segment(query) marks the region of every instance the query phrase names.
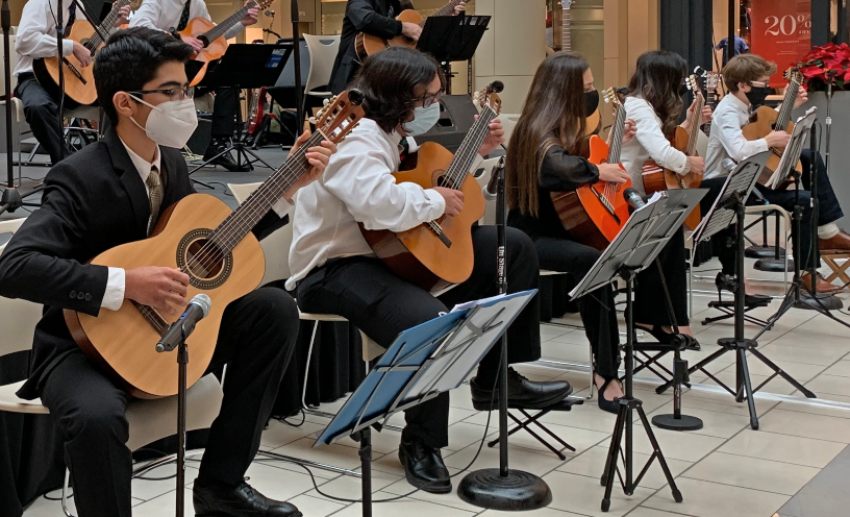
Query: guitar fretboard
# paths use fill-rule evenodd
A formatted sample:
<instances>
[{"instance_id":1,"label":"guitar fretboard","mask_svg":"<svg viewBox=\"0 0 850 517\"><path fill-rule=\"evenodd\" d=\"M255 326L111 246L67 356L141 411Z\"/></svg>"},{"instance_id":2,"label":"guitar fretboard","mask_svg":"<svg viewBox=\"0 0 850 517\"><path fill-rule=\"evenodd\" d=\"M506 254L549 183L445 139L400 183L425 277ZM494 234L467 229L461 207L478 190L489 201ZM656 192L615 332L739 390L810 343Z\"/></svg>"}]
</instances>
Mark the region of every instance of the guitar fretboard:
<instances>
[{"instance_id":1,"label":"guitar fretboard","mask_svg":"<svg viewBox=\"0 0 850 517\"><path fill-rule=\"evenodd\" d=\"M110 11L101 24L97 26L93 35L85 43L86 48L92 52L94 52L104 41L111 31L119 17L119 12L122 7L130 4L130 0L116 0L112 5Z\"/></svg>"},{"instance_id":2,"label":"guitar fretboard","mask_svg":"<svg viewBox=\"0 0 850 517\"><path fill-rule=\"evenodd\" d=\"M489 132L489 123L498 116L493 109L485 105L474 124L461 143L444 177L444 187L455 189L460 189L469 173L473 162L480 147Z\"/></svg>"},{"instance_id":3,"label":"guitar fretboard","mask_svg":"<svg viewBox=\"0 0 850 517\"><path fill-rule=\"evenodd\" d=\"M784 130L790 121L795 101L798 95L800 87L800 78L796 75L792 75L790 82L786 90L784 98L778 114L775 126L775 130Z\"/></svg>"}]
</instances>

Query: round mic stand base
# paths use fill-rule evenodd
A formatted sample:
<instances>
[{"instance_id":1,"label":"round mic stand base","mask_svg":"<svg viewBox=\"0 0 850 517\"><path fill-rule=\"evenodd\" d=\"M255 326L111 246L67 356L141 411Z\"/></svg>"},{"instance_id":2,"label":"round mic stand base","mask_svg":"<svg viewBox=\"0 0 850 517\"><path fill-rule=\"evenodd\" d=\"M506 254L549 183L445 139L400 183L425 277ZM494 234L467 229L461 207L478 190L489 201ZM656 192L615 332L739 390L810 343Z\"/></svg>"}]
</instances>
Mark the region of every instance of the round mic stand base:
<instances>
[{"instance_id":1,"label":"round mic stand base","mask_svg":"<svg viewBox=\"0 0 850 517\"><path fill-rule=\"evenodd\" d=\"M677 417L673 414L655 415L651 421L657 427L662 429L678 431L688 431L703 429L703 421L699 418L687 415L681 415Z\"/></svg>"},{"instance_id":2,"label":"round mic stand base","mask_svg":"<svg viewBox=\"0 0 850 517\"><path fill-rule=\"evenodd\" d=\"M527 511L542 508L548 505L552 499L551 491L547 484L538 476L524 471L511 469L504 475L498 467L478 470L469 474L462 480L458 489L458 496L468 503L479 507L503 511Z\"/></svg>"}]
</instances>

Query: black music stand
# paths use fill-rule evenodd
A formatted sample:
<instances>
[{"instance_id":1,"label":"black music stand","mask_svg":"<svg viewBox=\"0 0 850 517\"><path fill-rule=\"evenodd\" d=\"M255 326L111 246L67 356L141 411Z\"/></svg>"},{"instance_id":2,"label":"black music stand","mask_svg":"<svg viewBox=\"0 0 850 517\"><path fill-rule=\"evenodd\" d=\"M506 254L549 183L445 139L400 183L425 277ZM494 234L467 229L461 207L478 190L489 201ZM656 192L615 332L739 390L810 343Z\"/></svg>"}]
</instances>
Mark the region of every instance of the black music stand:
<instances>
[{"instance_id":1,"label":"black music stand","mask_svg":"<svg viewBox=\"0 0 850 517\"><path fill-rule=\"evenodd\" d=\"M654 459L658 459L676 503L683 500L681 493L677 487L642 405L642 401L633 396L634 345L636 340L633 303L633 289L635 275L650 266L673 235L677 232L704 194L704 190L687 189L658 192L643 206L635 211L613 241L605 250L590 270L569 294L570 298L577 299L613 282L619 275L626 283L627 323L625 353L625 396L619 399L619 408L601 484L606 487L601 506L603 512L608 512L615 477L619 478L625 493L631 496ZM653 450L649 460L635 478L633 474L633 414L636 410ZM621 454L626 472L624 477L616 465ZM621 443L625 435L625 446Z\"/></svg>"},{"instance_id":2,"label":"black music stand","mask_svg":"<svg viewBox=\"0 0 850 517\"><path fill-rule=\"evenodd\" d=\"M275 84L292 52L293 43L279 42L274 44L230 44L219 62L210 68L198 86L214 89L220 87L232 87L236 89L269 87ZM238 136L231 139L229 147L223 150L189 171L189 176L231 151L235 152L237 166L246 165L250 171L254 169L253 164L259 162L268 169L275 169L247 146L242 137L240 127Z\"/></svg>"},{"instance_id":3,"label":"black music stand","mask_svg":"<svg viewBox=\"0 0 850 517\"><path fill-rule=\"evenodd\" d=\"M454 61L467 61L471 60L490 21L491 16L465 15L463 16L432 16L427 18L421 34L417 44L417 49L430 54L441 63L446 79L446 91L451 92L451 79L452 75L450 63Z\"/></svg>"},{"instance_id":4,"label":"black music stand","mask_svg":"<svg viewBox=\"0 0 850 517\"><path fill-rule=\"evenodd\" d=\"M392 414L415 406L460 386L536 293L536 289L508 295L501 295L460 305L450 312L402 332L316 440L316 445L327 444L347 435L360 442L359 452L362 472L362 513L364 517L372 517L371 472L371 427L380 431ZM551 493L545 485L545 493L538 494L543 506L551 500Z\"/></svg>"}]
</instances>

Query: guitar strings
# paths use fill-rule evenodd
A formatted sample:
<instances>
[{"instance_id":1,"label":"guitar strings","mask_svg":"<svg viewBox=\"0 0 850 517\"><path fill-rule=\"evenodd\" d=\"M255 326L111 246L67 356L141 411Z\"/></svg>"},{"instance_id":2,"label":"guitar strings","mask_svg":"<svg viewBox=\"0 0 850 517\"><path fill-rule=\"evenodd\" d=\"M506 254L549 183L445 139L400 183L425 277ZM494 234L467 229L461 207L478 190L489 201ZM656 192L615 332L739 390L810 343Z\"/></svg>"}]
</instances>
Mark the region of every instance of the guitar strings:
<instances>
[{"instance_id":1,"label":"guitar strings","mask_svg":"<svg viewBox=\"0 0 850 517\"><path fill-rule=\"evenodd\" d=\"M478 149L473 149L470 143L480 139L482 142L486 132L489 131L489 124L496 116L495 112L488 105L475 124L461 144L461 150L455 156L446 175L448 179L448 183L452 189L460 189L469 171L469 167L474 159L474 156Z\"/></svg>"},{"instance_id":2,"label":"guitar strings","mask_svg":"<svg viewBox=\"0 0 850 517\"><path fill-rule=\"evenodd\" d=\"M297 150L295 155L289 157L286 162L235 211L230 214L213 232L198 252L189 259L187 266L191 269L198 266L208 269L220 260L220 255L228 252L240 242L244 236L268 210L275 200L280 197L280 192L284 191L290 187L300 176L305 166L309 166L305 158L307 149L318 144L325 136L318 130Z\"/></svg>"}]
</instances>

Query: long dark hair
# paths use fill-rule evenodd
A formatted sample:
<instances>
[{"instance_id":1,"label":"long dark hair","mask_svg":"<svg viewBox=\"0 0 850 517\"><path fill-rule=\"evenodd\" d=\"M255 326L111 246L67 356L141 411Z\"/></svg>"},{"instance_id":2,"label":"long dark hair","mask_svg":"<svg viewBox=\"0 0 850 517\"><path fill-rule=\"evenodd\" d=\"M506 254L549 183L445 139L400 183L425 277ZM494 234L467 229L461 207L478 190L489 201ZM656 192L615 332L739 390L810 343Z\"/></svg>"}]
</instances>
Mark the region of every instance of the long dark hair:
<instances>
[{"instance_id":1,"label":"long dark hair","mask_svg":"<svg viewBox=\"0 0 850 517\"><path fill-rule=\"evenodd\" d=\"M445 79L436 60L429 55L416 50L402 47L392 47L368 58L361 67L352 85L364 94L363 108L367 117L373 119L385 132L390 132L400 124L411 120L417 99L426 95L428 87L435 77L439 77L442 88L445 88Z\"/></svg>"},{"instance_id":2,"label":"long dark hair","mask_svg":"<svg viewBox=\"0 0 850 517\"><path fill-rule=\"evenodd\" d=\"M678 54L663 50L645 52L637 59L637 67L628 87L628 96L641 96L650 103L662 122L662 130L669 137L679 122L684 103L680 94L680 89L687 74L687 62Z\"/></svg>"},{"instance_id":3,"label":"long dark hair","mask_svg":"<svg viewBox=\"0 0 850 517\"><path fill-rule=\"evenodd\" d=\"M586 126L584 114L584 73L590 68L588 63L580 54L562 51L549 56L537 69L520 117L509 142L506 166L506 182L510 209L517 209L524 214L538 215L538 176L543 157L553 145L559 145L568 151L577 154Z\"/></svg>"}]
</instances>

